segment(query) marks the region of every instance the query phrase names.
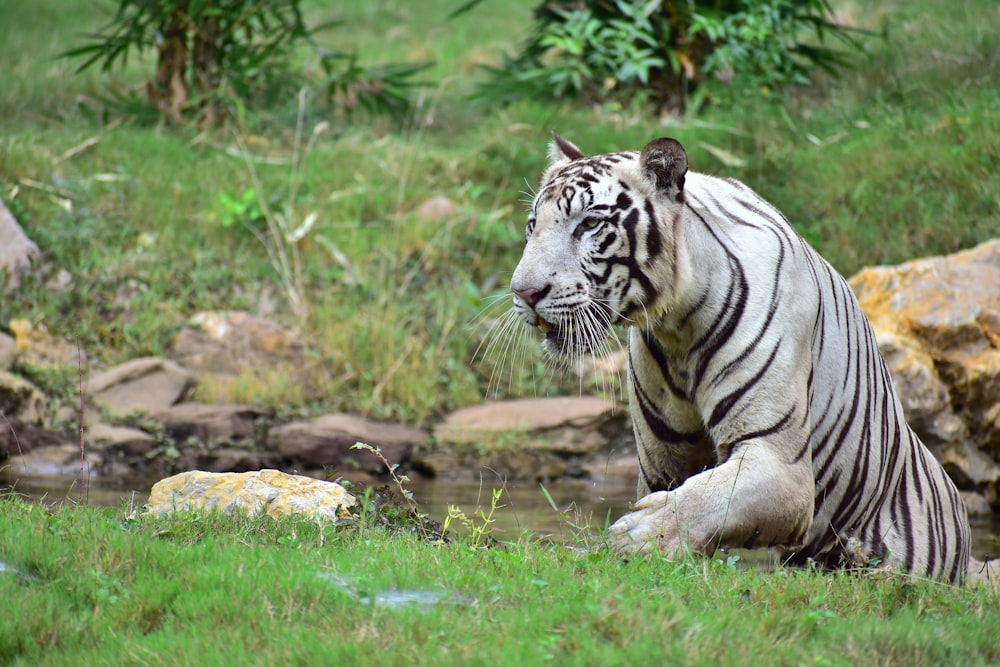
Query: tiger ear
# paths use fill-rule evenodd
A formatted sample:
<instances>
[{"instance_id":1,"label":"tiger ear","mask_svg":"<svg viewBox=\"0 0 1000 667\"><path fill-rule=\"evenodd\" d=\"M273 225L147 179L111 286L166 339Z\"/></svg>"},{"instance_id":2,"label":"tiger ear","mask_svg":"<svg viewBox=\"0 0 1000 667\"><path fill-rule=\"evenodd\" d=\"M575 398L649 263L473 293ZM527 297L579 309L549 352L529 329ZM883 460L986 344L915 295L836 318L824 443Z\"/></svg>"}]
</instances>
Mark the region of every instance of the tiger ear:
<instances>
[{"instance_id":1,"label":"tiger ear","mask_svg":"<svg viewBox=\"0 0 1000 667\"><path fill-rule=\"evenodd\" d=\"M682 202L685 178L688 168L688 162L686 152L680 142L672 138L659 138L652 141L642 150L639 160L640 167L644 175L656 184L657 189L665 191L671 199Z\"/></svg>"},{"instance_id":2,"label":"tiger ear","mask_svg":"<svg viewBox=\"0 0 1000 667\"><path fill-rule=\"evenodd\" d=\"M575 145L571 142L561 137L557 133L553 132L553 140L549 148L549 159L552 164L574 161L585 157L584 153Z\"/></svg>"}]
</instances>

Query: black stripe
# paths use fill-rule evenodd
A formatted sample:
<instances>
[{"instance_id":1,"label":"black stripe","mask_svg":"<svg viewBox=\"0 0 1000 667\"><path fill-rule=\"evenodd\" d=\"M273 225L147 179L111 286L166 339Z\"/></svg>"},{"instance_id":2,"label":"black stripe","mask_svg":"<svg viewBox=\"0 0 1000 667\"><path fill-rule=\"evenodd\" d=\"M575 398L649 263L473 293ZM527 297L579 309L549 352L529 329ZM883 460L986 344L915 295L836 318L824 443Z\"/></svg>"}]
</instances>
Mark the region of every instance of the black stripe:
<instances>
[{"instance_id":1,"label":"black stripe","mask_svg":"<svg viewBox=\"0 0 1000 667\"><path fill-rule=\"evenodd\" d=\"M814 506L814 516L818 516L830 498L830 495L836 490L839 485L841 475L839 469L835 469L828 478L820 482L818 477L816 481L816 494Z\"/></svg>"},{"instance_id":2,"label":"black stripe","mask_svg":"<svg viewBox=\"0 0 1000 667\"><path fill-rule=\"evenodd\" d=\"M784 429L787 424L795 412L795 408L793 405L779 420L770 426L755 431L751 431L741 435L739 439L722 444L718 446L721 451L727 451L731 452L736 445L753 440L765 438Z\"/></svg>"},{"instance_id":3,"label":"black stripe","mask_svg":"<svg viewBox=\"0 0 1000 667\"><path fill-rule=\"evenodd\" d=\"M647 489L651 492L655 490L668 490L665 488L660 488L660 485L654 483L643 464L641 455L638 459L640 471L643 481Z\"/></svg>"},{"instance_id":4,"label":"black stripe","mask_svg":"<svg viewBox=\"0 0 1000 667\"><path fill-rule=\"evenodd\" d=\"M645 211L647 218L647 230L646 249L648 257L647 264L650 265L658 258L662 251L662 236L651 200L647 199L645 202Z\"/></svg>"},{"instance_id":5,"label":"black stripe","mask_svg":"<svg viewBox=\"0 0 1000 667\"><path fill-rule=\"evenodd\" d=\"M607 250L617 239L617 234L613 229L609 229L605 234L605 235L601 242L596 249L594 254L599 255L603 255Z\"/></svg>"},{"instance_id":6,"label":"black stripe","mask_svg":"<svg viewBox=\"0 0 1000 667\"><path fill-rule=\"evenodd\" d=\"M784 249L782 246L777 265L774 280L774 284L771 291L771 301L763 324L752 341L728 363L719 370L711 380L711 384L716 385L726 377L733 368L745 362L770 328L781 300L779 285L781 278L780 270L784 259ZM774 354L772 351L771 359L773 362Z\"/></svg>"},{"instance_id":7,"label":"black stripe","mask_svg":"<svg viewBox=\"0 0 1000 667\"><path fill-rule=\"evenodd\" d=\"M908 501L909 497L908 488L908 474L911 461L907 460L907 464L900 481L899 489L894 501L896 524L899 533L903 534L906 544L906 553L904 564L905 569L912 572L914 568L915 550L912 520L909 510Z\"/></svg>"},{"instance_id":8,"label":"black stripe","mask_svg":"<svg viewBox=\"0 0 1000 667\"><path fill-rule=\"evenodd\" d=\"M730 339L736 331L746 309L748 297L748 280L735 260L731 260L730 265L733 270L730 279L730 290L714 322L710 325L705 334L693 343L689 349L689 354L699 354L693 381L695 394L700 384L708 365L717 353Z\"/></svg>"},{"instance_id":9,"label":"black stripe","mask_svg":"<svg viewBox=\"0 0 1000 667\"><path fill-rule=\"evenodd\" d=\"M643 418L655 437L660 441L665 443L688 444L698 444L704 439L704 435L701 431L695 432L685 432L679 431L670 426L660 414L655 410L653 402L638 381L634 379L633 386L636 393ZM630 369L633 379L636 377L630 358Z\"/></svg>"},{"instance_id":10,"label":"black stripe","mask_svg":"<svg viewBox=\"0 0 1000 667\"><path fill-rule=\"evenodd\" d=\"M717 402L707 423L709 429L713 428L723 421L735 404L767 374L775 358L782 341L780 338L768 358L761 366L757 373L747 381Z\"/></svg>"},{"instance_id":11,"label":"black stripe","mask_svg":"<svg viewBox=\"0 0 1000 667\"><path fill-rule=\"evenodd\" d=\"M692 317L705 306L710 295L708 289L702 293L698 299L686 313L678 319L677 329L679 330L684 328L691 317Z\"/></svg>"},{"instance_id":12,"label":"black stripe","mask_svg":"<svg viewBox=\"0 0 1000 667\"><path fill-rule=\"evenodd\" d=\"M688 395L677 383L673 376L670 365L662 348L655 340L649 331L643 331L641 334L641 339L656 363L665 382L668 388L674 396L686 401L690 400ZM632 362L630 354L628 362Z\"/></svg>"}]
</instances>

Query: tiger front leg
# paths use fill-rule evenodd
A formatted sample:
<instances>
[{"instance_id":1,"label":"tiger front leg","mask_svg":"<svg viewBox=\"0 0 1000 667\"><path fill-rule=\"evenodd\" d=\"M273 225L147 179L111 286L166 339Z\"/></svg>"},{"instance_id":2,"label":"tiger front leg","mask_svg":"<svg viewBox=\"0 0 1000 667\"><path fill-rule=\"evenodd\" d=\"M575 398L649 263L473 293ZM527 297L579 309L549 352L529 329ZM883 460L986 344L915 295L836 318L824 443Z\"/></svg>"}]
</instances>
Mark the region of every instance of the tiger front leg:
<instances>
[{"instance_id":1,"label":"tiger front leg","mask_svg":"<svg viewBox=\"0 0 1000 667\"><path fill-rule=\"evenodd\" d=\"M668 554L689 551L709 555L719 548L745 548L778 546L792 548L802 543L812 523L814 502L812 469L807 462L785 463L763 443L749 442L744 444L724 463L689 478L675 490L649 493L632 506L632 510L609 528L609 541L615 550L644 552L655 550Z\"/></svg>"}]
</instances>

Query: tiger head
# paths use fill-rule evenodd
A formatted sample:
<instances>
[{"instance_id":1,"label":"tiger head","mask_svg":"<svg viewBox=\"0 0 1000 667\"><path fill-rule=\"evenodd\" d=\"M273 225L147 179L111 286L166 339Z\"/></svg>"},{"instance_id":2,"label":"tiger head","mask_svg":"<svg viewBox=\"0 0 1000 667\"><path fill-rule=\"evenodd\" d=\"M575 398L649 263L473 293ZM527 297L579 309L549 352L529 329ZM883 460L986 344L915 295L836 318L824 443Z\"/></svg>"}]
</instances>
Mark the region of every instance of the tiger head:
<instances>
[{"instance_id":1,"label":"tiger head","mask_svg":"<svg viewBox=\"0 0 1000 667\"><path fill-rule=\"evenodd\" d=\"M655 139L640 152L622 152L587 157L572 143L555 134L549 152L550 162L528 214L525 251L510 281L515 311L528 325L540 327L545 336L543 347L554 356L569 357L601 351L612 326L620 324L646 326L669 308L669 290L675 274L674 245L675 228L683 211L683 191L688 158L680 143L670 138Z\"/></svg>"}]
</instances>

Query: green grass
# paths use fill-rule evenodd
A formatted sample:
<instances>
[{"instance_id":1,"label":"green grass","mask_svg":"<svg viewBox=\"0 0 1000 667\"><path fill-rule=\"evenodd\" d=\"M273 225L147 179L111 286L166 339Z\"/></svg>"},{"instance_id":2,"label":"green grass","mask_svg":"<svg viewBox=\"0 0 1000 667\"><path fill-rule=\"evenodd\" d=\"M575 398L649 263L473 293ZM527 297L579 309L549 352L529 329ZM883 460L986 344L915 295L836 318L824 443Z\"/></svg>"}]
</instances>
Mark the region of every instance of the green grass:
<instances>
[{"instance_id":1,"label":"green grass","mask_svg":"<svg viewBox=\"0 0 1000 667\"><path fill-rule=\"evenodd\" d=\"M54 510L9 499L0 504L0 591L6 618L0 626L0 661L11 665L232 664L526 664L754 664L821 665L876 664L994 664L999 658L1000 598L995 590L954 588L899 576L843 574L738 566L719 560L670 562L658 557L618 559L602 551L585 551L525 539L474 550L463 537L443 546L420 542L414 536L359 525L321 528L306 520L187 515L154 519L118 511L66 506ZM438 604L390 604L408 595L442 598Z\"/></svg>"},{"instance_id":2,"label":"green grass","mask_svg":"<svg viewBox=\"0 0 1000 667\"><path fill-rule=\"evenodd\" d=\"M838 9L864 28L888 27L888 42L870 41L857 70L778 99L746 99L737 109L714 108L698 119L654 118L636 109L584 109L532 101L501 109L470 103L463 95L475 86L478 63L491 62L525 35L535 1L487 2L458 22L443 20L460 0L382 1L348 3L335 14L316 1L309 15L346 21L320 40L328 47L357 48L366 62L434 58L430 85L412 117L398 123L379 117L327 118L320 105L306 108L306 132L325 119L332 125L303 156L296 211L319 213L319 223L301 246L312 314L304 329L315 356L294 378L246 377L233 397L284 410L349 410L421 424L486 395L497 360L472 358L493 316L505 307L505 285L520 253L525 197L544 165L548 133L555 129L590 152L642 147L653 136L675 135L689 148L693 169L741 178L775 203L842 272L970 246L1000 231L1000 34L1000 7L992 0L886 0L873 10L838 2ZM962 590L901 577L733 567L723 562L610 557L524 539L479 551L462 541L439 547L372 528L318 528L306 522L197 517L125 519L123 512L69 507L55 509L0 500L0 562L14 568L0 571L0 662L7 664L544 664L989 664L998 662L999 599L994 591ZM297 325L262 246L245 228L223 225L222 195L238 197L253 184L244 161L231 153L240 131L254 154L286 162L256 164L268 200L287 200L296 100L261 109L234 128L202 134L188 128L102 122L97 96L142 85L148 61L106 78L55 57L105 20L101 4L38 0L4 7L0 51L0 192L44 253L36 276L0 300L0 325L24 316L69 339L79 337L94 366L163 352L186 318L203 309L273 309L288 324ZM499 396L578 391L573 379L546 380L530 356L497 383ZM433 591L456 595L452 603L394 609L357 600L390 591ZM422 201L444 195L456 204L454 216L428 221L417 215ZM32 376L72 404L74 377L39 373ZM742 168L720 163L703 144L723 149L746 160ZM60 157L95 136L98 143L69 159ZM70 290L51 286L62 269L72 278Z\"/></svg>"},{"instance_id":3,"label":"green grass","mask_svg":"<svg viewBox=\"0 0 1000 667\"><path fill-rule=\"evenodd\" d=\"M653 136L674 135L688 147L693 169L742 178L778 206L841 271L956 250L995 235L1000 226L1000 107L998 7L992 0L890 0L867 12L843 2L837 9L864 28L888 27L889 41L869 40L857 70L780 98L744 100L738 109L715 107L697 119L655 118L639 109L582 108L531 101L500 109L468 101L483 62L494 63L526 35L534 1L487 2L455 22L444 19L459 0L419 3L384 0L330 9L320 2L308 5L311 20L341 18L345 23L319 36L325 48L358 49L365 63L434 59L426 88L412 116L398 122L373 116L333 117L315 100L305 109L305 132L326 120L331 126L302 157L295 211L318 213L318 224L300 245L311 317L303 326L314 356L292 379L262 374L241 379L230 398L288 410L346 410L422 424L486 396L499 360L473 358L493 318L506 305L505 287L522 246L524 198L544 167L549 132L554 128L590 152L642 147ZM280 207L288 200L296 105L294 98L257 110L232 128L206 133L131 120L111 125L123 117L96 101L110 91L139 91L152 63L136 60L109 78L92 71L74 75L73 64L56 57L108 19L102 5L41 0L6 8L0 30L0 133L0 191L44 254L37 276L0 301L0 327L12 318L29 318L70 339L80 338L92 362L109 365L142 355L161 355L186 318L203 309L246 309L274 313L289 325L297 324L262 245L242 225L223 226L223 196L239 198L252 184L247 165L234 151L241 132L254 155L285 162L256 164L265 198ZM505 366L494 396L577 392L573 378L546 380L535 356ZM436 220L421 219L419 205L437 195L455 202L455 214ZM724 149L746 160L744 167L722 165L702 144ZM70 290L50 286L62 269L72 278ZM69 159L60 156L96 136L97 143ZM205 385L199 397L217 399L218 388Z\"/></svg>"}]
</instances>

